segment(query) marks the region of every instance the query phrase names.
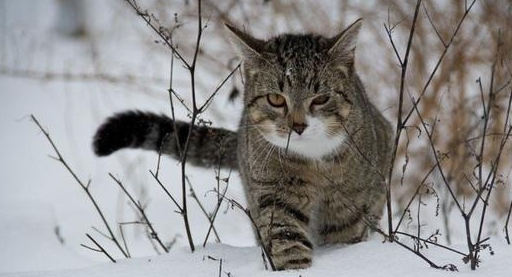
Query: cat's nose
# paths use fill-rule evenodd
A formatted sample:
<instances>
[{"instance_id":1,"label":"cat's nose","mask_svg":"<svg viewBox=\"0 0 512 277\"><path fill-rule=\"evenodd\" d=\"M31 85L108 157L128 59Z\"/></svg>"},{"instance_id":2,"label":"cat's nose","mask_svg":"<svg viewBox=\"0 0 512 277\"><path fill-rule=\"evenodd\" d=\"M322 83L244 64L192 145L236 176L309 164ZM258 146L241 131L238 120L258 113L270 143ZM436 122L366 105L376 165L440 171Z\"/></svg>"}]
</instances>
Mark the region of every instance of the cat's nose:
<instances>
[{"instance_id":1,"label":"cat's nose","mask_svg":"<svg viewBox=\"0 0 512 277\"><path fill-rule=\"evenodd\" d=\"M307 124L303 123L293 123L292 128L292 130L296 132L297 134L301 135L304 131L307 126Z\"/></svg>"}]
</instances>

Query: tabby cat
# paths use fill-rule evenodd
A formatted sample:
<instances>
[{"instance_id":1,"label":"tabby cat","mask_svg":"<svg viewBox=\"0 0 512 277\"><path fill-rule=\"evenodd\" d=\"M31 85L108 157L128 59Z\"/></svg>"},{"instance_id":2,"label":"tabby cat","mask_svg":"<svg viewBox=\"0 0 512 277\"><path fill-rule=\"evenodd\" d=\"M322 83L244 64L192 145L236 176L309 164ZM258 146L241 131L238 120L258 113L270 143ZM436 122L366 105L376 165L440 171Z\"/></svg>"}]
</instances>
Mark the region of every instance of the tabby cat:
<instances>
[{"instance_id":1,"label":"tabby cat","mask_svg":"<svg viewBox=\"0 0 512 277\"><path fill-rule=\"evenodd\" d=\"M244 109L238 132L203 126L194 127L190 139L187 160L193 164L206 167L217 165L238 170L242 179L251 212L262 237L262 242L278 270L308 268L312 262L313 246L336 243L356 243L366 238L372 224L377 224L381 216L385 200L385 172L389 170L392 132L390 124L369 101L354 66L356 42L362 22L360 18L339 34L330 38L313 34L284 34L268 40L260 40L231 26L226 26L243 61L244 89ZM94 150L97 155L105 156L123 148L138 148L159 151L179 159L179 154L189 133L189 124L179 121L174 122L166 116L129 110L109 118L98 130L94 138Z\"/></svg>"}]
</instances>

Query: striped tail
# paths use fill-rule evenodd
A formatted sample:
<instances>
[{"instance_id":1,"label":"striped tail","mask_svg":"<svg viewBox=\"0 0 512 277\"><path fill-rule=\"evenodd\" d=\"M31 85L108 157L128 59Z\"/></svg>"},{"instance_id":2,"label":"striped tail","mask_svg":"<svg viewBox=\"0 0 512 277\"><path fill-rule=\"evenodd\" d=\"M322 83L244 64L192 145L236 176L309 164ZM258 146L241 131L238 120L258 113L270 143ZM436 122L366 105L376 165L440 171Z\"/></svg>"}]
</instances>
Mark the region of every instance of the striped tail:
<instances>
[{"instance_id":1,"label":"striped tail","mask_svg":"<svg viewBox=\"0 0 512 277\"><path fill-rule=\"evenodd\" d=\"M168 116L138 111L127 111L115 115L107 119L98 129L94 137L93 148L97 156L107 156L118 150L125 148L139 148L154 151L180 159L180 154L183 150L189 133L189 123L178 121L174 122ZM236 156L237 136L236 132L218 128L213 128L202 126L194 126L190 139L187 155L187 161L194 165L205 167L219 166L226 168L238 169Z\"/></svg>"}]
</instances>

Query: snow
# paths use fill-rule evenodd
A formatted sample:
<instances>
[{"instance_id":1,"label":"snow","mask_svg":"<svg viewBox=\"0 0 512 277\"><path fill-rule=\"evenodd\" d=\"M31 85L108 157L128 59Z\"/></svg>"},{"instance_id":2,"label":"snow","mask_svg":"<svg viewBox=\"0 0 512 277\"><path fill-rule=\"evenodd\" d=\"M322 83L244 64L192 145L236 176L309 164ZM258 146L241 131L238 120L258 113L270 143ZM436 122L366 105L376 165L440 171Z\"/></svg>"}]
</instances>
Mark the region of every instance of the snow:
<instances>
[{"instance_id":1,"label":"snow","mask_svg":"<svg viewBox=\"0 0 512 277\"><path fill-rule=\"evenodd\" d=\"M97 35L91 41L67 38L55 33L55 19L58 1L0 0L0 67L47 72L130 74L141 78L130 83L120 82L45 80L38 78L21 78L15 74L0 74L0 276L208 276L218 276L220 259L222 259L222 276L450 276L455 274L430 268L420 259L396 244L383 243L377 235L369 241L355 245L320 248L315 250L313 267L307 270L273 273L264 269L260 249L256 247L250 223L244 214L223 204L215 221L222 243L209 243L205 248L201 247L209 224L195 202L189 197L190 221L197 250L194 254L189 251L181 217L151 177L148 170L155 169L157 156L150 152L126 150L101 160L93 155L90 145L95 128L108 116L115 112L132 108L169 114L166 90L169 66L166 52L158 45L148 45L154 38L144 24L134 18L122 1L88 1L88 11L95 18L87 24ZM125 260L111 243L93 230L93 226L104 231L102 223L83 191L63 167L47 156L54 154L44 136L28 118L33 113L49 132L66 160L84 182L91 179L91 190L110 223L117 228L116 223L137 220L126 198L107 175L111 172L125 183L126 187L143 203L148 205L147 214L163 241L167 243L176 238L176 243L168 254L157 255L149 243L143 227L137 226L126 227L126 237L134 259ZM462 275L508 277L512 271L512 247L505 244L501 234L490 240L496 255L492 256L486 251L482 252L483 265L475 272L471 272L458 255L430 247L425 253L439 264L450 263L457 265ZM189 166L188 174L198 196L209 212L215 209L217 201L215 173L212 169L202 169ZM222 91L204 118L214 118L214 124L234 129L240 114L241 104L228 104L226 91ZM162 162L161 178L174 195L180 196L180 167L175 161L165 158ZM81 242L90 245L84 233L92 234L119 262L115 264L109 263L103 255L80 247ZM245 204L238 174L232 173L227 196ZM176 90L187 91L186 75L177 68ZM187 112L178 106L177 117L186 120ZM206 75L204 83L218 84L218 79ZM464 252L463 237L452 246ZM199 86L201 97L212 89ZM275 28L286 29L284 22ZM221 172L223 178L229 172Z\"/></svg>"},{"instance_id":2,"label":"snow","mask_svg":"<svg viewBox=\"0 0 512 277\"><path fill-rule=\"evenodd\" d=\"M69 247L60 242L56 232L58 232L54 209L51 205L39 204L35 201L16 201L18 202L3 203L0 213L0 218L3 222L0 226L0 232L1 236L0 243L0 261L3 269L7 268L18 271L27 271L27 264L34 268L59 269L63 265L72 264L79 267L91 266L95 264L79 255ZM57 263L47 263L52 260L60 262ZM6 205L10 209L5 209Z\"/></svg>"},{"instance_id":3,"label":"snow","mask_svg":"<svg viewBox=\"0 0 512 277\"><path fill-rule=\"evenodd\" d=\"M168 254L154 257L135 258L130 260L119 261L115 264L105 263L81 269L50 271L26 273L0 274L4 277L65 277L72 276L76 277L85 276L89 277L100 276L119 277L144 276L148 277L157 276L188 276L203 277L219 276L220 263L222 259L221 276L251 276L255 277L274 276L358 276L362 277L369 276L373 277L388 276L510 276L510 266L503 266L502 261L511 261L512 253L508 247L499 247L494 249L497 255L501 256L499 260L490 258L485 255L484 259L485 263L478 269L478 275L473 272L458 259L446 252L426 251L435 253L437 260L453 261L460 271L457 273L429 268L421 261L396 244L382 243L378 238L354 245L323 248L315 251L315 259L312 268L301 270L293 270L282 272L272 272L264 268L259 247L235 247L223 244L209 244L204 248L200 248L192 254L188 248L177 249Z\"/></svg>"}]
</instances>

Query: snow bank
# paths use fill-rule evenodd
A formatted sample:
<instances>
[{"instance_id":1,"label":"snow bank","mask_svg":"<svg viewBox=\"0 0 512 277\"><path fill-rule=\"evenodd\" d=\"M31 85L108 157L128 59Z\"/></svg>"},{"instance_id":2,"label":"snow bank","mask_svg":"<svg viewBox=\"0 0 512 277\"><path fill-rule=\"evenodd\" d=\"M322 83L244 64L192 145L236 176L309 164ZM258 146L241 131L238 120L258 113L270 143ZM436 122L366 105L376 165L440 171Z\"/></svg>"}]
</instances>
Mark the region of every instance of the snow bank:
<instances>
[{"instance_id":1,"label":"snow bank","mask_svg":"<svg viewBox=\"0 0 512 277\"><path fill-rule=\"evenodd\" d=\"M222 259L221 276L249 276L253 277L274 276L357 276L361 277L396 276L485 276L502 277L509 276L512 271L512 266L509 262L512 258L512 247L502 244L494 248L495 255L491 257L488 253L483 254L484 264L475 272L471 272L468 267L457 257L445 251L428 250L427 253L436 255L435 261L451 261L459 268L460 272L456 273L430 268L418 258L396 244L382 243L377 237L370 241L348 246L338 246L319 249L315 251L313 267L303 270L293 270L281 272L272 272L264 269L261 256L260 247L234 247L222 244L210 244L205 248L199 247L197 251L191 254L187 248L182 248L165 255L119 261L115 264L107 263L82 269L47 271L24 273L0 274L3 277L92 277L99 276L120 277L185 276L206 277L219 276L220 263Z\"/></svg>"}]
</instances>

